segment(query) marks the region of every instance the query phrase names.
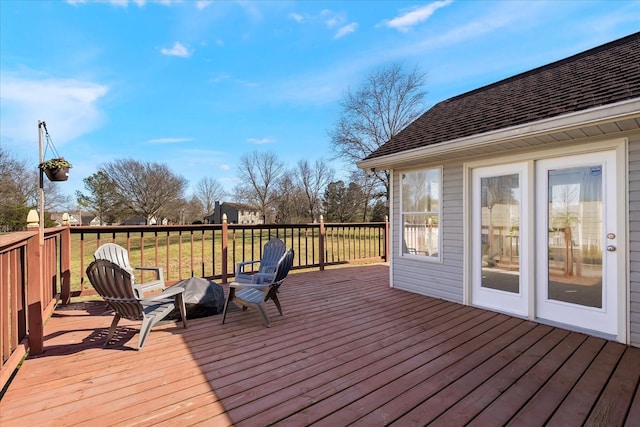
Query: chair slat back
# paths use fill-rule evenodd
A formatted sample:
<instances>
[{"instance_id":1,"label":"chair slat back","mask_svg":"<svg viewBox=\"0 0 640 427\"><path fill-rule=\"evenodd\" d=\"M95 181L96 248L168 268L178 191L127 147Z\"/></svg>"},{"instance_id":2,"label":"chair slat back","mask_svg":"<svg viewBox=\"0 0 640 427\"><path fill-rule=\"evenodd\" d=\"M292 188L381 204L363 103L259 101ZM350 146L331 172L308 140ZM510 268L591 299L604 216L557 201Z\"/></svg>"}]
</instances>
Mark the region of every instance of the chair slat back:
<instances>
[{"instance_id":1,"label":"chair slat back","mask_svg":"<svg viewBox=\"0 0 640 427\"><path fill-rule=\"evenodd\" d=\"M275 266L286 251L286 245L281 239L277 238L273 238L264 245L262 257L260 261L260 270L262 271L266 268Z\"/></svg>"},{"instance_id":2,"label":"chair slat back","mask_svg":"<svg viewBox=\"0 0 640 427\"><path fill-rule=\"evenodd\" d=\"M114 311L124 318L132 320L141 320L143 317L143 307L140 302L136 297L132 285L132 277L130 272L109 260L99 259L90 264L87 269L87 275L92 285L107 304L111 306Z\"/></svg>"},{"instance_id":3,"label":"chair slat back","mask_svg":"<svg viewBox=\"0 0 640 427\"><path fill-rule=\"evenodd\" d=\"M124 248L114 243L105 243L98 248L94 253L95 260L102 259L108 260L130 271L134 270L133 269L129 260L128 251Z\"/></svg>"},{"instance_id":4,"label":"chair slat back","mask_svg":"<svg viewBox=\"0 0 640 427\"><path fill-rule=\"evenodd\" d=\"M279 286L281 283L287 276L289 272L293 265L294 255L293 249L289 249L280 259L277 266L272 284Z\"/></svg>"}]
</instances>

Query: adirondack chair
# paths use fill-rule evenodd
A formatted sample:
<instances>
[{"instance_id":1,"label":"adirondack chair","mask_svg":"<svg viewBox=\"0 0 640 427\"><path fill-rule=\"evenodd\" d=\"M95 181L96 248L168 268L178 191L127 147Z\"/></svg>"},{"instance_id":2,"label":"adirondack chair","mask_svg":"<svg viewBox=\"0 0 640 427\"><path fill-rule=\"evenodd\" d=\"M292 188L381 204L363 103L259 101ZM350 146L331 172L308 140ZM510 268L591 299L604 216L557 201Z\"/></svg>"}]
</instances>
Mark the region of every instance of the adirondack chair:
<instances>
[{"instance_id":1,"label":"adirondack chair","mask_svg":"<svg viewBox=\"0 0 640 427\"><path fill-rule=\"evenodd\" d=\"M236 264L236 269L234 281L239 282L251 283L252 279L253 273L245 270L245 267L254 265L259 263L258 273L265 274L269 274L272 276L262 276L264 281L271 281L277 264L280 259L286 251L286 247L284 242L277 238L273 238L264 245L261 259L259 260L240 262ZM255 271L255 266L251 268Z\"/></svg>"},{"instance_id":2,"label":"adirondack chair","mask_svg":"<svg viewBox=\"0 0 640 427\"><path fill-rule=\"evenodd\" d=\"M94 259L105 259L113 262L131 273L132 285L139 298L144 297L144 294L153 291L162 291L166 288L163 273L163 268L154 266L142 267L132 267L129 260L128 252L125 248L113 243L107 243L100 246L94 253ZM135 270L146 271L154 271L156 278L150 281L139 284L135 283Z\"/></svg>"},{"instance_id":3,"label":"adirondack chair","mask_svg":"<svg viewBox=\"0 0 640 427\"><path fill-rule=\"evenodd\" d=\"M255 273L250 283L232 282L229 286L229 292L226 299L223 314L222 324L225 323L227 312L229 305L232 301L242 306L244 312L249 307L253 307L257 309L261 315L265 326L270 327L270 321L267 311L266 303L270 300L274 302L281 316L283 315L282 308L277 296L277 292L287 276L293 264L294 256L294 252L291 248L282 256L276 265L274 274L268 273ZM266 282L267 279L271 281Z\"/></svg>"},{"instance_id":4,"label":"adirondack chair","mask_svg":"<svg viewBox=\"0 0 640 427\"><path fill-rule=\"evenodd\" d=\"M176 306L180 312L183 325L187 329L186 311L183 296L185 289L179 286L173 286L160 293L148 298L139 298L132 286L132 275L130 271L108 260L99 259L91 263L86 270L88 278L95 289L102 298L116 313L109 329L104 347L106 347L111 339L121 318L132 320L142 320L139 336L138 349L142 348L152 327L168 315Z\"/></svg>"}]
</instances>

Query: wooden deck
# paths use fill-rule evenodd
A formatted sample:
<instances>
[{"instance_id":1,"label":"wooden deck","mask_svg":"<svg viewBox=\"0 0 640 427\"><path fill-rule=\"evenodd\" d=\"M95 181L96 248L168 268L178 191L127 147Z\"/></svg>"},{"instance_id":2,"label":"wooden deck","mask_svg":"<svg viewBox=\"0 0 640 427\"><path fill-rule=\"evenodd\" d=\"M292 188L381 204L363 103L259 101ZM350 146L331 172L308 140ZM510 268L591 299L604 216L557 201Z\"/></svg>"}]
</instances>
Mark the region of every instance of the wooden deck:
<instances>
[{"instance_id":1,"label":"wooden deck","mask_svg":"<svg viewBox=\"0 0 640 427\"><path fill-rule=\"evenodd\" d=\"M391 425L491 426L502 425L640 425L640 349L487 311L388 288L388 267L382 264L292 274L281 289L280 297L286 316L280 317L272 306L272 328L264 328L257 312L232 311L223 326L219 316L191 320L186 331L172 321L155 327L141 351L133 350L137 344L136 323L121 329L117 342L107 349L101 348L112 317L101 302L77 303L58 308L45 327L45 354L27 359L0 402L0 426L82 425L95 426L170 425L245 426L282 425L366 426Z\"/></svg>"}]
</instances>

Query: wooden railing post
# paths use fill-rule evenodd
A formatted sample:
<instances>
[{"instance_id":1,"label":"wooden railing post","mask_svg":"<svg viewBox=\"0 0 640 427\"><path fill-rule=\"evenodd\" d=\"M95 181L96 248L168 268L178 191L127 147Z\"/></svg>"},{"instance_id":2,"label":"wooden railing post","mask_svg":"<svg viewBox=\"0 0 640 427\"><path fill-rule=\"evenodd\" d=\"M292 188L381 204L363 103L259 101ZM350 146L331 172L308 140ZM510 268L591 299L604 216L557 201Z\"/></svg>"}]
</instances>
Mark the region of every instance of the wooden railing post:
<instances>
[{"instance_id":1,"label":"wooden railing post","mask_svg":"<svg viewBox=\"0 0 640 427\"><path fill-rule=\"evenodd\" d=\"M222 243L222 255L221 266L222 270L221 275L222 283L227 283L227 278L228 256L228 232L227 215L223 213L222 220L222 237L221 235Z\"/></svg>"},{"instance_id":2,"label":"wooden railing post","mask_svg":"<svg viewBox=\"0 0 640 427\"><path fill-rule=\"evenodd\" d=\"M325 235L326 235L323 215L320 215L319 232L319 266L322 272L325 268Z\"/></svg>"},{"instance_id":3,"label":"wooden railing post","mask_svg":"<svg viewBox=\"0 0 640 427\"><path fill-rule=\"evenodd\" d=\"M390 227L389 218L387 214L385 217L385 227L384 246L385 253L384 257L386 263L390 261L389 256L390 258Z\"/></svg>"},{"instance_id":4,"label":"wooden railing post","mask_svg":"<svg viewBox=\"0 0 640 427\"><path fill-rule=\"evenodd\" d=\"M66 304L70 303L71 283L71 273L70 269L71 263L71 238L70 227L67 222L65 229L61 232L61 303Z\"/></svg>"},{"instance_id":5,"label":"wooden railing post","mask_svg":"<svg viewBox=\"0 0 640 427\"><path fill-rule=\"evenodd\" d=\"M42 263L44 259L42 251L44 247L40 245L39 236L34 235L27 243L27 288L28 324L29 352L33 355L41 354L43 351L43 342L44 338L43 329L43 309L41 299L44 267Z\"/></svg>"}]
</instances>

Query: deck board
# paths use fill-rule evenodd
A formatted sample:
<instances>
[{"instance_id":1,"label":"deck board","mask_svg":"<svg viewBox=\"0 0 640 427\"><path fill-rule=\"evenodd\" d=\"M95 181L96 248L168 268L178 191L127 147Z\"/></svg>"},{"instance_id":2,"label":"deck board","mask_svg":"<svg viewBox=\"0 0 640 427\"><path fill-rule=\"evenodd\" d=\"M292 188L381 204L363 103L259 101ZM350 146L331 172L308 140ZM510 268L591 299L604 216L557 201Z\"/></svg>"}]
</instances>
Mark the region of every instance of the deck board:
<instances>
[{"instance_id":1,"label":"deck board","mask_svg":"<svg viewBox=\"0 0 640 427\"><path fill-rule=\"evenodd\" d=\"M273 327L265 329L257 312L232 310L223 326L219 315L191 320L186 331L174 322L164 322L153 329L142 351L136 351L138 323L124 321L112 345L102 348L112 315L102 302L75 303L58 307L45 326L45 353L26 360L0 402L0 425L148 426L161 424L218 426L383 425L518 425L527 424L576 425L588 424L635 425L640 412L640 349L493 312L395 290L388 286L388 266L381 264L291 274L279 295L285 315L280 318L274 306L269 307Z\"/></svg>"}]
</instances>

